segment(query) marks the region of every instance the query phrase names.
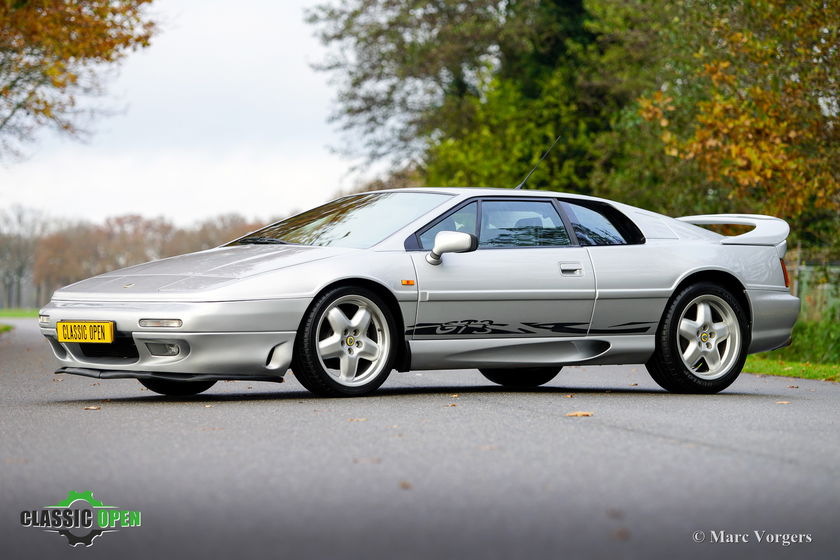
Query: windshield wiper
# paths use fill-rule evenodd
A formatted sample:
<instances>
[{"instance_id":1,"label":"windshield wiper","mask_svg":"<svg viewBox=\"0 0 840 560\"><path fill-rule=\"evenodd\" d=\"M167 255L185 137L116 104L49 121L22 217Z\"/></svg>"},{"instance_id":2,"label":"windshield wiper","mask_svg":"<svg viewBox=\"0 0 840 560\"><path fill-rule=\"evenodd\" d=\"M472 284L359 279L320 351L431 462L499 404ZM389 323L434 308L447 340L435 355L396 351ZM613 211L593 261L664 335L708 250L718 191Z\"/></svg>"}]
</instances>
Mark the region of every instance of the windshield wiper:
<instances>
[{"instance_id":1,"label":"windshield wiper","mask_svg":"<svg viewBox=\"0 0 840 560\"><path fill-rule=\"evenodd\" d=\"M238 243L251 244L289 244L289 242L279 239L268 237L246 237L239 240L238 239Z\"/></svg>"}]
</instances>

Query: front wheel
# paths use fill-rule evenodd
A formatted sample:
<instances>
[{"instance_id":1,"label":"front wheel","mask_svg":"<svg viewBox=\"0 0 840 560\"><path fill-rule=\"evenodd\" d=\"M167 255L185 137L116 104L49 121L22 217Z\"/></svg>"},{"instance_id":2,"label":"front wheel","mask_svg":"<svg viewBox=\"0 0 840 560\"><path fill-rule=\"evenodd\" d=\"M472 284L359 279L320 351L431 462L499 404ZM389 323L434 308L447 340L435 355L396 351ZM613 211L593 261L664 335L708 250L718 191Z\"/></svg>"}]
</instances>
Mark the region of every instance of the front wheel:
<instances>
[{"instance_id":1,"label":"front wheel","mask_svg":"<svg viewBox=\"0 0 840 560\"><path fill-rule=\"evenodd\" d=\"M728 387L739 375L745 363L749 341L748 319L742 305L732 293L718 285L703 282L687 287L677 294L667 307L657 334L655 351L646 366L653 379L668 391L682 393L716 393Z\"/></svg>"},{"instance_id":2,"label":"front wheel","mask_svg":"<svg viewBox=\"0 0 840 560\"><path fill-rule=\"evenodd\" d=\"M167 396L192 396L204 392L213 386L216 381L176 381L170 380L149 378L151 379L137 379L143 386L152 391Z\"/></svg>"},{"instance_id":3,"label":"front wheel","mask_svg":"<svg viewBox=\"0 0 840 560\"><path fill-rule=\"evenodd\" d=\"M510 388L532 388L540 386L551 381L560 371L561 367L555 367L541 368L538 367L534 368L521 368L513 369L509 368L499 369L479 369L483 376L492 382Z\"/></svg>"},{"instance_id":4,"label":"front wheel","mask_svg":"<svg viewBox=\"0 0 840 560\"><path fill-rule=\"evenodd\" d=\"M396 324L390 309L376 293L363 287L338 287L325 293L314 302L301 324L295 346L295 355L292 368L296 377L304 387L316 395L334 397L362 396L376 390L386 380L392 369L397 347Z\"/></svg>"}]
</instances>

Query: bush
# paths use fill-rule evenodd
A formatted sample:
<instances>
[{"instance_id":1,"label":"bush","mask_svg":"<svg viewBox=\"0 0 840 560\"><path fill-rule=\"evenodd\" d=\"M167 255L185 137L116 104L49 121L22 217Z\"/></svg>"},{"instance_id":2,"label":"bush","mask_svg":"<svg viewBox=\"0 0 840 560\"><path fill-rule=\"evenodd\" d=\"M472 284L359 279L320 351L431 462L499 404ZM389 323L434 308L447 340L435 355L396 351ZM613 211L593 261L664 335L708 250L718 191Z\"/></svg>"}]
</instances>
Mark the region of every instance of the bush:
<instances>
[{"instance_id":1,"label":"bush","mask_svg":"<svg viewBox=\"0 0 840 560\"><path fill-rule=\"evenodd\" d=\"M794 326L792 344L787 347L767 353L759 354L760 357L769 359L802 362L840 364L840 322L830 320L810 321L800 321Z\"/></svg>"}]
</instances>

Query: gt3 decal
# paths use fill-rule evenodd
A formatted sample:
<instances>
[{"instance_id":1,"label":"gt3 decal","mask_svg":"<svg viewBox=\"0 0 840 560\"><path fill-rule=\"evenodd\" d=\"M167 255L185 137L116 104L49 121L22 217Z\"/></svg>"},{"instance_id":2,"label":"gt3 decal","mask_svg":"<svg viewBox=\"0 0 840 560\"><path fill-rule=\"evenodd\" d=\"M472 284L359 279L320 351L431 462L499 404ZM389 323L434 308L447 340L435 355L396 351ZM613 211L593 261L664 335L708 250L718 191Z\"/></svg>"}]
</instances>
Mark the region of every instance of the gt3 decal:
<instances>
[{"instance_id":1,"label":"gt3 decal","mask_svg":"<svg viewBox=\"0 0 840 560\"><path fill-rule=\"evenodd\" d=\"M497 323L492 320L465 319L440 323L421 323L413 327L407 327L406 334L422 336L437 335L443 336L452 335L492 335L555 334L579 335L594 334L647 334L655 323L647 322L629 322L602 329L589 329L587 323L533 323L529 322L516 324Z\"/></svg>"},{"instance_id":2,"label":"gt3 decal","mask_svg":"<svg viewBox=\"0 0 840 560\"><path fill-rule=\"evenodd\" d=\"M464 320L459 320L442 323L420 323L414 327L414 335L479 335L502 334L530 334L534 331L520 330L510 330L508 324L496 323L491 320L483 320L468 319Z\"/></svg>"}]
</instances>

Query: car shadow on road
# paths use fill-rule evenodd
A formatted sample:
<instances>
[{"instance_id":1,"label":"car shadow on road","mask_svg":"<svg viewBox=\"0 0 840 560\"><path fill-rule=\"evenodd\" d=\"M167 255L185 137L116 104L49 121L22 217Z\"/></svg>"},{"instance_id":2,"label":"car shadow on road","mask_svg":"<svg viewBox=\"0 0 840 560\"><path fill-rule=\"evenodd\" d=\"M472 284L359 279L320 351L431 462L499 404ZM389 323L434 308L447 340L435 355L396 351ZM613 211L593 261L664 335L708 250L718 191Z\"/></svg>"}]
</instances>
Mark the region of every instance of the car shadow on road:
<instances>
[{"instance_id":1,"label":"car shadow on road","mask_svg":"<svg viewBox=\"0 0 840 560\"><path fill-rule=\"evenodd\" d=\"M441 395L452 399L454 395L461 397L472 395L554 395L561 398L571 395L614 395L624 397L652 397L673 399L692 398L765 398L779 396L774 394L761 394L727 391L713 395L698 395L670 393L664 390L633 387L599 387L547 386L524 389L515 389L489 385L466 386L462 385L428 385L430 386L392 387L384 387L369 395L356 398L373 399ZM57 399L45 402L45 404L94 404L106 402L110 404L129 403L201 403L265 401L321 401L340 402L345 399L324 398L316 396L301 388L295 387L291 390L282 389L275 391L246 389L242 391L219 393L210 392L188 397L170 397L149 393L133 396L118 396L109 398Z\"/></svg>"}]
</instances>

